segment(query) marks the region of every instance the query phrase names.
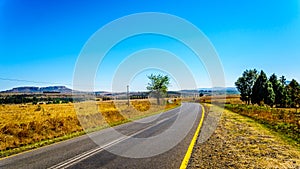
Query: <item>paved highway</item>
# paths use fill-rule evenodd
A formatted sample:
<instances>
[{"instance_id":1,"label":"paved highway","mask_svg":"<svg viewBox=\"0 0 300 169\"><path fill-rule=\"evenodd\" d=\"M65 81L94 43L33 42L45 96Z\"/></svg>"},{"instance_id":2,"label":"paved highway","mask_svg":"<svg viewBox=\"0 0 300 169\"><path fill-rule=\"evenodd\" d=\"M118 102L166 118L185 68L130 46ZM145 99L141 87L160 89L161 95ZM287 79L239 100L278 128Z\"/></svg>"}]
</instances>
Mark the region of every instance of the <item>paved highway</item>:
<instances>
[{"instance_id":1,"label":"paved highway","mask_svg":"<svg viewBox=\"0 0 300 169\"><path fill-rule=\"evenodd\" d=\"M183 103L181 107L171 110L167 112L149 117L129 123L95 132L79 137L27 152L23 153L7 158L0 160L0 168L29 168L33 169L38 168L179 168L188 148L188 147L198 125L201 114L201 108L199 104L193 103Z\"/></svg>"}]
</instances>

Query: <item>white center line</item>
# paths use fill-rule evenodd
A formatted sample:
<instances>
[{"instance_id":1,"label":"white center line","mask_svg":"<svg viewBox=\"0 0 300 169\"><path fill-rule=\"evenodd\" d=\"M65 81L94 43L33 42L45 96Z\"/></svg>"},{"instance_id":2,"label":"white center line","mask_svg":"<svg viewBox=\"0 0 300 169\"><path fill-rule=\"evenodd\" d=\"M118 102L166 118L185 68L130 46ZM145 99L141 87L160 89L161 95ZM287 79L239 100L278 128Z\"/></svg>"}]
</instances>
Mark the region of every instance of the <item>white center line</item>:
<instances>
[{"instance_id":1,"label":"white center line","mask_svg":"<svg viewBox=\"0 0 300 169\"><path fill-rule=\"evenodd\" d=\"M74 157L62 162L55 165L49 168L50 169L56 169L67 168L73 165L98 153L102 151L106 148L108 148L121 142L125 140L135 136L151 128L172 118L177 115L177 113L165 119L163 119L155 123L155 125L152 125L145 128L128 136L124 136L102 146L88 151L78 155Z\"/></svg>"}]
</instances>

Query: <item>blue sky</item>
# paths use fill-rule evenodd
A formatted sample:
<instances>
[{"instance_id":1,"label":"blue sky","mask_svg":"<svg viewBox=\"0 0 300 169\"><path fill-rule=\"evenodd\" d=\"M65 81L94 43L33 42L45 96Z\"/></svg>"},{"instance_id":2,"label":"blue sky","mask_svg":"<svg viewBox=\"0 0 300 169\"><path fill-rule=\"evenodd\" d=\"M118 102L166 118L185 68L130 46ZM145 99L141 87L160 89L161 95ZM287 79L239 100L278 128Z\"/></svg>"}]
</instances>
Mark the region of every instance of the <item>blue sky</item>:
<instances>
[{"instance_id":1,"label":"blue sky","mask_svg":"<svg viewBox=\"0 0 300 169\"><path fill-rule=\"evenodd\" d=\"M42 86L62 84L71 87L76 60L82 48L86 42L95 32L106 24L114 20L127 15L142 12L159 12L172 14L187 20L199 28L209 39L214 46L222 62L227 86L234 86L234 83L244 70L253 68L262 69L269 75L275 72L278 76L285 75L289 81L293 78L300 82L299 66L300 60L300 1L294 0L285 1L275 0L270 1L248 0L243 1L237 0L218 0L170 1L148 1L144 0L134 1L125 0L121 1L90 1L54 0L49 1L9 0L0 0L0 90L4 90L19 86ZM190 55L186 49L178 50L178 43L154 36L145 36L125 41L115 47L103 62L102 67L108 72L99 71L96 78L95 90L110 90L110 84L115 67L129 54L135 50L150 47L154 47L166 49L176 53L181 52L182 59L187 63L198 78L196 82L198 87L210 87L210 83L206 73L204 67L185 56ZM139 74L132 81L133 90L144 90L147 83L145 75L152 72L148 71ZM30 82L1 80L1 78L26 80ZM172 89L176 89L174 81Z\"/></svg>"}]
</instances>

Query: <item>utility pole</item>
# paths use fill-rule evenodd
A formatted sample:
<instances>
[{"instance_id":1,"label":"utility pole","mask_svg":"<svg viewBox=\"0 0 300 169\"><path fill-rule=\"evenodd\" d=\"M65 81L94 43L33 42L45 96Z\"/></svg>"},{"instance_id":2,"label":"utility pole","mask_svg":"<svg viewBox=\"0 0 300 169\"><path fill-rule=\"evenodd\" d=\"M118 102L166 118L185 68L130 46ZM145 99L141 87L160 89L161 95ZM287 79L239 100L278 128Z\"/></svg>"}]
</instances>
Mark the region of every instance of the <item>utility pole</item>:
<instances>
[{"instance_id":1,"label":"utility pole","mask_svg":"<svg viewBox=\"0 0 300 169\"><path fill-rule=\"evenodd\" d=\"M129 92L129 85L127 85L127 103L128 107L130 103Z\"/></svg>"}]
</instances>

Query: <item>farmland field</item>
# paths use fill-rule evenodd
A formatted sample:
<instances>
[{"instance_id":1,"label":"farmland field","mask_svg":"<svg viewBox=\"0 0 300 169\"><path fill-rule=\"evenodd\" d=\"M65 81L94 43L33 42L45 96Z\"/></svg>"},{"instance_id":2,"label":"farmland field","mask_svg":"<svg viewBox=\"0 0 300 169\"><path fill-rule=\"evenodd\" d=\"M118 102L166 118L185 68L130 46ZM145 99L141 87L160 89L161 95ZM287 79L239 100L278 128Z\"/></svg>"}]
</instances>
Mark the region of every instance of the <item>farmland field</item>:
<instances>
[{"instance_id":1,"label":"farmland field","mask_svg":"<svg viewBox=\"0 0 300 169\"><path fill-rule=\"evenodd\" d=\"M129 107L125 101L82 102L78 103L54 104L43 104L39 105L25 104L4 104L0 105L0 157L6 156L17 152L37 147L61 140L78 135L84 134L84 131L92 131L98 129L116 125L164 111L168 109L181 105L179 100L174 100L170 103L166 104L158 105L148 100L132 100ZM26 147L22 150L20 150L20 147Z\"/></svg>"},{"instance_id":2,"label":"farmland field","mask_svg":"<svg viewBox=\"0 0 300 169\"><path fill-rule=\"evenodd\" d=\"M243 103L240 99L240 95L220 95L218 96L204 96L200 98L200 102L203 103L211 103L212 99L215 103L227 104L229 103L232 104L243 104Z\"/></svg>"}]
</instances>

